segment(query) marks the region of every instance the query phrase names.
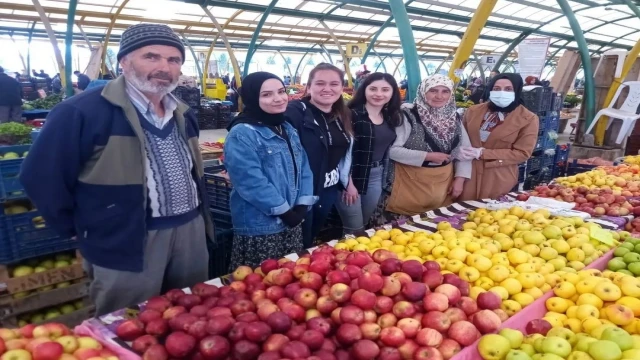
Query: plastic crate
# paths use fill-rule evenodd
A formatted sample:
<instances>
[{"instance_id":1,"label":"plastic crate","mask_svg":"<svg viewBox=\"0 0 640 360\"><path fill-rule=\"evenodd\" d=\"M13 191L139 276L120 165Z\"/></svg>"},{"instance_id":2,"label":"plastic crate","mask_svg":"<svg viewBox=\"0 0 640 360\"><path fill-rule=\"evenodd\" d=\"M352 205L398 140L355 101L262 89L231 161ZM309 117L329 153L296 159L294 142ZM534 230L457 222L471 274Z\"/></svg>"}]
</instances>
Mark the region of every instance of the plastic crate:
<instances>
[{"instance_id":1,"label":"plastic crate","mask_svg":"<svg viewBox=\"0 0 640 360\"><path fill-rule=\"evenodd\" d=\"M518 168L518 182L523 182L526 176L527 163L523 164L520 164Z\"/></svg>"},{"instance_id":2,"label":"plastic crate","mask_svg":"<svg viewBox=\"0 0 640 360\"><path fill-rule=\"evenodd\" d=\"M540 169L541 163L541 158L538 156L534 157L532 157L527 161L526 168L527 173L531 173L536 171Z\"/></svg>"},{"instance_id":3,"label":"plastic crate","mask_svg":"<svg viewBox=\"0 0 640 360\"><path fill-rule=\"evenodd\" d=\"M232 249L233 245L233 238L234 234L232 230L222 230L216 229L216 243L215 245L208 242L209 258L209 278L217 278L228 274L233 271L230 269Z\"/></svg>"},{"instance_id":4,"label":"plastic crate","mask_svg":"<svg viewBox=\"0 0 640 360\"><path fill-rule=\"evenodd\" d=\"M547 117L546 128L545 126L546 131L553 131L558 132L559 130L559 113L554 111Z\"/></svg>"},{"instance_id":5,"label":"plastic crate","mask_svg":"<svg viewBox=\"0 0 640 360\"><path fill-rule=\"evenodd\" d=\"M552 93L552 102L551 109L554 111L559 111L563 108L564 96L562 93L554 93L556 92Z\"/></svg>"},{"instance_id":6,"label":"plastic crate","mask_svg":"<svg viewBox=\"0 0 640 360\"><path fill-rule=\"evenodd\" d=\"M0 202L12 199L18 199L27 197L23 187L19 180L19 173L24 158L18 158L16 159L0 159ZM30 149L30 145L18 145L14 146L0 146L0 155L5 156L6 154L11 152L16 153L21 156Z\"/></svg>"},{"instance_id":7,"label":"plastic crate","mask_svg":"<svg viewBox=\"0 0 640 360\"><path fill-rule=\"evenodd\" d=\"M212 220L217 231L229 230L233 229L232 218L231 213L210 208L211 216L212 216Z\"/></svg>"},{"instance_id":8,"label":"plastic crate","mask_svg":"<svg viewBox=\"0 0 640 360\"><path fill-rule=\"evenodd\" d=\"M542 155L540 161L541 165L539 166L544 167L549 167L553 166L554 162L554 155L548 155L544 154L546 155Z\"/></svg>"},{"instance_id":9,"label":"plastic crate","mask_svg":"<svg viewBox=\"0 0 640 360\"><path fill-rule=\"evenodd\" d=\"M7 264L13 260L13 252L12 243L4 239L8 239L6 220L6 217L3 212L0 215L0 264Z\"/></svg>"},{"instance_id":10,"label":"plastic crate","mask_svg":"<svg viewBox=\"0 0 640 360\"><path fill-rule=\"evenodd\" d=\"M538 87L528 91L523 91L521 96L523 101L526 108L533 112L538 113L543 111L547 111L551 110L552 93L553 89L549 87Z\"/></svg>"},{"instance_id":11,"label":"plastic crate","mask_svg":"<svg viewBox=\"0 0 640 360\"><path fill-rule=\"evenodd\" d=\"M546 138L548 137L544 131L541 132L540 131L538 137L534 150L534 152L544 149Z\"/></svg>"},{"instance_id":12,"label":"plastic crate","mask_svg":"<svg viewBox=\"0 0 640 360\"><path fill-rule=\"evenodd\" d=\"M544 136L544 140L543 149L547 150L550 149L555 149L556 145L556 139L551 138L548 134L548 132L545 132Z\"/></svg>"},{"instance_id":13,"label":"plastic crate","mask_svg":"<svg viewBox=\"0 0 640 360\"><path fill-rule=\"evenodd\" d=\"M537 186L543 184L548 184L553 178L553 167L542 167L535 172L529 174L527 178L524 183L524 190L531 190Z\"/></svg>"},{"instance_id":14,"label":"plastic crate","mask_svg":"<svg viewBox=\"0 0 640 360\"><path fill-rule=\"evenodd\" d=\"M2 259L3 263L9 263L21 260L53 253L75 249L77 248L77 241L75 240L62 238L52 229L46 226L40 214L37 210L32 210L24 213L12 215L5 215L6 236L0 239L0 249L11 249L11 256Z\"/></svg>"},{"instance_id":15,"label":"plastic crate","mask_svg":"<svg viewBox=\"0 0 640 360\"><path fill-rule=\"evenodd\" d=\"M209 168L205 169L205 179L207 196L210 208L225 212L230 212L230 194L233 186L223 177L219 174L224 168L222 165L217 167Z\"/></svg>"}]
</instances>

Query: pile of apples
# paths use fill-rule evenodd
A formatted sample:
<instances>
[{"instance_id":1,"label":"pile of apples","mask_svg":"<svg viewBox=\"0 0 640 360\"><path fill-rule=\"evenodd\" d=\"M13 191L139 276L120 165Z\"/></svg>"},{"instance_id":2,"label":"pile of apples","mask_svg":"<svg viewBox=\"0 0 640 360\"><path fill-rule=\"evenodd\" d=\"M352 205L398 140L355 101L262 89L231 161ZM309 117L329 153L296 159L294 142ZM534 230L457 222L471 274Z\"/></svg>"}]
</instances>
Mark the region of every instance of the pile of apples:
<instances>
[{"instance_id":1,"label":"pile of apples","mask_svg":"<svg viewBox=\"0 0 640 360\"><path fill-rule=\"evenodd\" d=\"M631 334L640 334L640 283L640 279L621 273L606 270L602 273L594 269L575 274L568 275L553 288L554 296L546 300L545 304L547 311L543 319L547 321L554 327L566 327L576 333L584 332L588 333L605 324L622 327Z\"/></svg>"},{"instance_id":2,"label":"pile of apples","mask_svg":"<svg viewBox=\"0 0 640 360\"><path fill-rule=\"evenodd\" d=\"M640 276L640 239L629 238L614 250L612 259L608 261L607 267L609 270L618 272L633 276Z\"/></svg>"},{"instance_id":3,"label":"pile of apples","mask_svg":"<svg viewBox=\"0 0 640 360\"><path fill-rule=\"evenodd\" d=\"M170 358L203 359L269 360L284 359L335 360L450 359L464 347L472 344L483 334L495 332L509 316L501 308L501 297L491 292L480 294L476 300L469 297L469 284L454 274L442 274L439 263L433 261L399 260L394 253L381 248L372 254L363 251L351 252L323 246L304 256L294 262L287 259L265 261L255 270L242 265L232 274L234 282L220 288L205 284L196 284L189 295L180 290L172 290L163 296L150 299L136 318L124 321L115 330L120 339L132 342L132 348L145 359L161 360Z\"/></svg>"},{"instance_id":4,"label":"pile of apples","mask_svg":"<svg viewBox=\"0 0 640 360\"><path fill-rule=\"evenodd\" d=\"M629 190L619 191L608 189L590 189L586 186L582 186L575 188L570 188L553 184L548 186L537 186L534 190L527 194L519 194L516 200L525 201L531 196L546 198L550 198L561 201L575 203L574 209L580 211L590 214L592 216L624 216L629 215L640 216L640 201L626 198L634 195Z\"/></svg>"},{"instance_id":5,"label":"pile of apples","mask_svg":"<svg viewBox=\"0 0 640 360\"><path fill-rule=\"evenodd\" d=\"M75 257L73 253L65 252L50 256L31 259L18 263L10 269L10 276L13 278L17 278L43 272L54 269L63 268L67 267L73 264L77 264L80 260ZM66 281L50 285L44 286L34 290L19 292L12 295L14 299L20 299L38 292L44 292L61 288L69 287L73 282Z\"/></svg>"},{"instance_id":6,"label":"pile of apples","mask_svg":"<svg viewBox=\"0 0 640 360\"><path fill-rule=\"evenodd\" d=\"M630 165L623 164L615 166L601 166L593 170L582 173L572 176L555 178L555 182L566 187L577 188L583 186L592 189L608 189L616 191L627 191L631 193L629 196L640 196L640 166L636 165Z\"/></svg>"},{"instance_id":7,"label":"pile of apples","mask_svg":"<svg viewBox=\"0 0 640 360\"><path fill-rule=\"evenodd\" d=\"M541 324L544 320L537 319L530 322L526 327L526 337L521 331L510 329L502 329L499 334L489 334L482 337L478 344L478 351L483 360L529 360L533 359L554 360L605 360L636 359L640 358L640 335L631 335L623 329L610 324L602 325L590 333L576 333L566 328L550 328Z\"/></svg>"},{"instance_id":8,"label":"pile of apples","mask_svg":"<svg viewBox=\"0 0 640 360\"><path fill-rule=\"evenodd\" d=\"M107 349L103 348L101 344L93 338L84 336L75 336L65 325L58 323L49 323L42 325L27 325L17 329L0 328L0 360L119 360L118 356Z\"/></svg>"}]
</instances>

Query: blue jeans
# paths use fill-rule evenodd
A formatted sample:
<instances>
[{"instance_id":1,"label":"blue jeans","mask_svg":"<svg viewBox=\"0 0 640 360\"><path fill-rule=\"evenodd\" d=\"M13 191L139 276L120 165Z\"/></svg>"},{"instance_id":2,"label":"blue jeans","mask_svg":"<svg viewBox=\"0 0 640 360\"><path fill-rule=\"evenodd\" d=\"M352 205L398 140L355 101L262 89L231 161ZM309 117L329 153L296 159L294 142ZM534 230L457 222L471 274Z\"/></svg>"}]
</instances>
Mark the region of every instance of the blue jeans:
<instances>
[{"instance_id":1,"label":"blue jeans","mask_svg":"<svg viewBox=\"0 0 640 360\"><path fill-rule=\"evenodd\" d=\"M365 226L368 224L371 217L378 204L382 190L382 178L384 167L378 166L370 170L368 185L366 193L358 197L354 204L350 205L346 205L342 199L336 202L336 207L342 220L344 232L346 234L353 234L359 231L363 231Z\"/></svg>"},{"instance_id":2,"label":"blue jeans","mask_svg":"<svg viewBox=\"0 0 640 360\"><path fill-rule=\"evenodd\" d=\"M314 246L314 240L320 232L325 224L329 214L338 199L340 192L338 186L331 186L333 187L323 189L319 194L319 199L307 213L302 226L304 248L307 249Z\"/></svg>"}]
</instances>

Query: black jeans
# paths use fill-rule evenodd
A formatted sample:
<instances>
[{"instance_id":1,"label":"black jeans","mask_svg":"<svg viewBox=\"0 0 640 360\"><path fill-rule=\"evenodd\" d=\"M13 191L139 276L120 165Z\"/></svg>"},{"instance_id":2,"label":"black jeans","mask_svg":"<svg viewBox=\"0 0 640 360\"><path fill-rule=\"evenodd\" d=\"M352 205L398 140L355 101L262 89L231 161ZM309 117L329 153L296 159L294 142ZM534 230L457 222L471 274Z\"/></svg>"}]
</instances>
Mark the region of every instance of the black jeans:
<instances>
[{"instance_id":1,"label":"black jeans","mask_svg":"<svg viewBox=\"0 0 640 360\"><path fill-rule=\"evenodd\" d=\"M319 199L308 212L302 225L304 249L307 249L314 246L314 240L322 229L332 208L338 199L340 193L339 186L331 186L333 187L323 189L319 195Z\"/></svg>"}]
</instances>

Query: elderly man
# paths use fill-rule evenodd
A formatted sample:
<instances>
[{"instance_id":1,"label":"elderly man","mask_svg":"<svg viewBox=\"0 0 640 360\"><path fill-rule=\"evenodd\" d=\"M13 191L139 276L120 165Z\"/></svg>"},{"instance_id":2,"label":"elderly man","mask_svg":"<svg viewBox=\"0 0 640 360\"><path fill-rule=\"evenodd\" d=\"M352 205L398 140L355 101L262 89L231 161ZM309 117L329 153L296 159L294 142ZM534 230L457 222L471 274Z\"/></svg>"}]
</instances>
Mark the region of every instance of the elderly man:
<instances>
[{"instance_id":1,"label":"elderly man","mask_svg":"<svg viewBox=\"0 0 640 360\"><path fill-rule=\"evenodd\" d=\"M59 104L51 112L42 131L24 163L20 177L28 194L44 217L48 225L56 229L61 236L77 238L89 274L92 279L90 294L97 308L98 315L141 302L168 289L185 287L207 279L208 259L206 236L213 237L213 226L209 215L203 178L203 164L199 150L197 121L192 111L169 93L176 87L185 55L185 49L179 37L166 25L141 24L130 27L123 33L117 57L124 74L105 86L90 89Z\"/></svg>"}]
</instances>

